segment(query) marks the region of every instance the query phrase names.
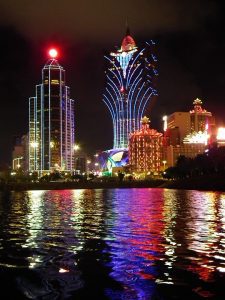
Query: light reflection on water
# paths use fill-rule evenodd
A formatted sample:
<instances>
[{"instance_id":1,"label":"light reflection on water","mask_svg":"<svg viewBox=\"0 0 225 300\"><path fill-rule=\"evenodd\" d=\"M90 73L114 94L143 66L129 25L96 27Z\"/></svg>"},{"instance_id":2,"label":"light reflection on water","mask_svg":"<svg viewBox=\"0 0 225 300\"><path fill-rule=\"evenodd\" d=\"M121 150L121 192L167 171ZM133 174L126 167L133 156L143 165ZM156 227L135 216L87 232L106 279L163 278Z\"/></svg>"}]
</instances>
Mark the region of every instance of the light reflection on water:
<instances>
[{"instance_id":1,"label":"light reflection on water","mask_svg":"<svg viewBox=\"0 0 225 300\"><path fill-rule=\"evenodd\" d=\"M223 284L225 277L225 193L158 189L123 189L101 190L94 190L33 191L23 192L15 192L0 195L0 279L8 293L17 291L17 299L91 299L95 297L99 299L174 299L174 294L179 299L224 299ZM11 291L7 289L9 282Z\"/></svg>"}]
</instances>

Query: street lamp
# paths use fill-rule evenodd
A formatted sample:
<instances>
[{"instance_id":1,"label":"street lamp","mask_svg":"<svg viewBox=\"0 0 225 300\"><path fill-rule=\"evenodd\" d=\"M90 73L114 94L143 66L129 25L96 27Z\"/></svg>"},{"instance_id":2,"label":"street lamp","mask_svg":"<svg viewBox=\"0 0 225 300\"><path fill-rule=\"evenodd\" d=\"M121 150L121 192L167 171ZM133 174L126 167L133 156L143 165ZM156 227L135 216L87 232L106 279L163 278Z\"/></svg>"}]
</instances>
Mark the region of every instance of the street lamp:
<instances>
[{"instance_id":1,"label":"street lamp","mask_svg":"<svg viewBox=\"0 0 225 300\"><path fill-rule=\"evenodd\" d=\"M80 150L80 146L77 144L75 144L74 147L74 151L76 151Z\"/></svg>"},{"instance_id":2,"label":"street lamp","mask_svg":"<svg viewBox=\"0 0 225 300\"><path fill-rule=\"evenodd\" d=\"M13 170L19 169L21 166L21 162L23 158L22 155L21 157L17 157L13 159Z\"/></svg>"}]
</instances>

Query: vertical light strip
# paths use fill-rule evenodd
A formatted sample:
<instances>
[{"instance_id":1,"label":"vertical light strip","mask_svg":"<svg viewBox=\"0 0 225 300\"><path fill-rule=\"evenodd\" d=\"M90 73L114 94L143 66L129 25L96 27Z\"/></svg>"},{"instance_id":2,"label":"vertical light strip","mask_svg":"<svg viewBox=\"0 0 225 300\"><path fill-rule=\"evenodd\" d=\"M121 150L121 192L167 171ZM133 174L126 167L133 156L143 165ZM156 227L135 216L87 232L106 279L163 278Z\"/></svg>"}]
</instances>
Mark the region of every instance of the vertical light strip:
<instances>
[{"instance_id":1,"label":"vertical light strip","mask_svg":"<svg viewBox=\"0 0 225 300\"><path fill-rule=\"evenodd\" d=\"M30 162L31 157L30 157L31 155L31 151L30 147L31 148L30 133L30 122L31 124L30 117L30 104L31 98L29 98L29 128L28 143L28 170L31 171Z\"/></svg>"},{"instance_id":2,"label":"vertical light strip","mask_svg":"<svg viewBox=\"0 0 225 300\"><path fill-rule=\"evenodd\" d=\"M51 168L51 155L50 150L51 152L50 146L51 130L50 121L50 117L51 101L51 78L50 65L48 66L49 76L49 137L48 141L49 151L49 159L48 170L52 169Z\"/></svg>"},{"instance_id":3,"label":"vertical light strip","mask_svg":"<svg viewBox=\"0 0 225 300\"><path fill-rule=\"evenodd\" d=\"M34 100L34 140L35 144L34 151L34 170L37 170L37 146L36 148L37 142L37 127L36 129L37 123L37 97L35 97Z\"/></svg>"},{"instance_id":4,"label":"vertical light strip","mask_svg":"<svg viewBox=\"0 0 225 300\"><path fill-rule=\"evenodd\" d=\"M62 119L63 107L62 90L62 70L60 66L59 70L60 74L59 73L60 77L60 167L62 171L63 165L63 156L62 151L63 153L62 148L62 140L63 132Z\"/></svg>"},{"instance_id":5,"label":"vertical light strip","mask_svg":"<svg viewBox=\"0 0 225 300\"><path fill-rule=\"evenodd\" d=\"M72 113L72 99L69 99L69 113L70 127L69 125L70 131L69 130L70 138L70 148L69 146L70 150L70 166L69 170L72 171L72 159L73 143L73 128L72 124L73 126Z\"/></svg>"},{"instance_id":6,"label":"vertical light strip","mask_svg":"<svg viewBox=\"0 0 225 300\"><path fill-rule=\"evenodd\" d=\"M68 131L67 133L68 129L68 120L67 116L68 112L67 104L68 100L68 88L66 85L65 90L65 157L66 169L68 169L68 146L67 141L68 135L67 137Z\"/></svg>"},{"instance_id":7,"label":"vertical light strip","mask_svg":"<svg viewBox=\"0 0 225 300\"><path fill-rule=\"evenodd\" d=\"M44 85L42 82L41 87L41 100L40 98L41 103L40 107L41 111L41 118L39 128L41 136L40 139L40 144L41 166L40 165L41 174L42 174L44 163L44 152L43 154L44 148Z\"/></svg>"}]
</instances>

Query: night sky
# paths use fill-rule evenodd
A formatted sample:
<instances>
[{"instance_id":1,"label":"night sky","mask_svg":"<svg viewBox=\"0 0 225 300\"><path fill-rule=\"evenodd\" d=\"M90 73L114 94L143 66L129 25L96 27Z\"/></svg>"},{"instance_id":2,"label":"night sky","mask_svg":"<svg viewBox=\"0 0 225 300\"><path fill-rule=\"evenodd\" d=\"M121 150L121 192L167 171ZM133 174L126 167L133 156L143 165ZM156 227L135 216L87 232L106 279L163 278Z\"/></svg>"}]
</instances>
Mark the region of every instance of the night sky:
<instances>
[{"instance_id":1,"label":"night sky","mask_svg":"<svg viewBox=\"0 0 225 300\"><path fill-rule=\"evenodd\" d=\"M113 141L111 117L102 99L104 80L104 53L113 50L120 45L126 30L126 18L133 37L137 44L153 39L156 43L156 54L158 58L158 72L157 87L159 95L151 108L150 117L152 127L162 131L162 116L177 111L186 111L191 109L193 100L198 97L202 99L204 107L215 115L218 125L225 125L225 23L224 19L225 5L216 1L198 0L192 1L158 0L120 1L103 0L87 1L65 0L61 1L55 0L10 0L4 1L0 0L0 37L1 41L0 54L0 102L0 163L10 163L12 146L13 136L28 133L28 98L35 95L35 85L41 83L41 70L47 59L47 51L49 47L56 46L60 51L58 61L66 69L66 84L71 87L71 97L75 99L76 141L88 152L110 149Z\"/></svg>"}]
</instances>

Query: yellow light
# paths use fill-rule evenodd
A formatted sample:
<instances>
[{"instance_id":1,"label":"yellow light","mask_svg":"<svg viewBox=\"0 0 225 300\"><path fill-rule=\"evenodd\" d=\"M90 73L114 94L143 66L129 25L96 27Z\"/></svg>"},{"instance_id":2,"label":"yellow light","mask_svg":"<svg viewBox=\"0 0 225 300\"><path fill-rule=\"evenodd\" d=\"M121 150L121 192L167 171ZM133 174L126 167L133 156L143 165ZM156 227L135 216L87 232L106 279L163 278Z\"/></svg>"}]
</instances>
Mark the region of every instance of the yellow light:
<instances>
[{"instance_id":1,"label":"yellow light","mask_svg":"<svg viewBox=\"0 0 225 300\"><path fill-rule=\"evenodd\" d=\"M168 127L167 122L167 116L165 116L167 115L163 116L162 120L164 121L164 125L163 126L164 131L168 130L167 129L167 125Z\"/></svg>"},{"instance_id":2,"label":"yellow light","mask_svg":"<svg viewBox=\"0 0 225 300\"><path fill-rule=\"evenodd\" d=\"M217 136L217 140L225 140L225 128L224 127L220 127L219 129L218 127Z\"/></svg>"},{"instance_id":3,"label":"yellow light","mask_svg":"<svg viewBox=\"0 0 225 300\"><path fill-rule=\"evenodd\" d=\"M77 144L75 144L74 147L74 151L78 151L80 148L81 147Z\"/></svg>"},{"instance_id":4,"label":"yellow light","mask_svg":"<svg viewBox=\"0 0 225 300\"><path fill-rule=\"evenodd\" d=\"M32 148L37 148L38 146L38 142L31 142L30 144Z\"/></svg>"}]
</instances>

